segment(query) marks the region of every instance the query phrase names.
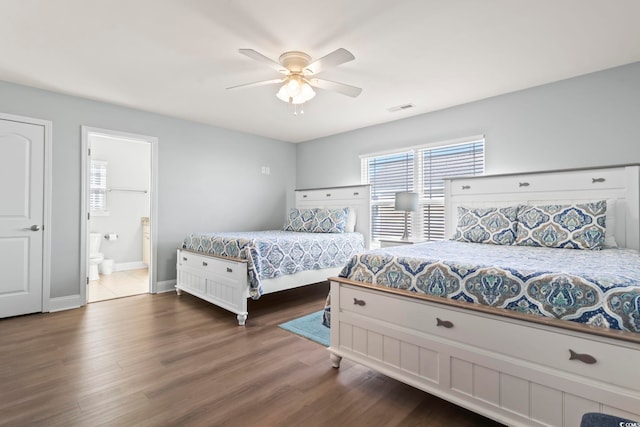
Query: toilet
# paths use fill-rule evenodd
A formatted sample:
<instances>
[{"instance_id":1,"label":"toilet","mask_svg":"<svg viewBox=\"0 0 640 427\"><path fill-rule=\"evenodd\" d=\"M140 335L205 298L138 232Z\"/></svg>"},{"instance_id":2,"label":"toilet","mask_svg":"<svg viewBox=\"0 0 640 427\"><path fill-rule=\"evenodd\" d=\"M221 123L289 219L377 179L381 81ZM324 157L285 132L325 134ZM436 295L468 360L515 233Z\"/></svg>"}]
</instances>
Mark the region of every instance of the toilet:
<instances>
[{"instance_id":1,"label":"toilet","mask_svg":"<svg viewBox=\"0 0 640 427\"><path fill-rule=\"evenodd\" d=\"M102 233L90 233L90 239L89 246L90 244L89 259L89 281L99 280L99 272L98 268L100 264L104 261L104 255L99 252L102 237Z\"/></svg>"}]
</instances>

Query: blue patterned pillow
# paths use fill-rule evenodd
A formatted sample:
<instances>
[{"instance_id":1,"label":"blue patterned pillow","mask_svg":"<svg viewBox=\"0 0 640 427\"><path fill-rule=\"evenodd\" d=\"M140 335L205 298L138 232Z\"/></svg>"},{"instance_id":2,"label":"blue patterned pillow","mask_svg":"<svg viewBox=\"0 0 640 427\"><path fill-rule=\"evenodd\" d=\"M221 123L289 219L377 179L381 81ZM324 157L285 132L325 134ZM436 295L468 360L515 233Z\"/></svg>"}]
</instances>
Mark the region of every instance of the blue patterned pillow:
<instances>
[{"instance_id":1,"label":"blue patterned pillow","mask_svg":"<svg viewBox=\"0 0 640 427\"><path fill-rule=\"evenodd\" d=\"M557 248L600 250L604 243L605 234L606 200L596 202L579 204L563 205L521 206L518 211L518 224L515 244L523 246L541 246Z\"/></svg>"},{"instance_id":2,"label":"blue patterned pillow","mask_svg":"<svg viewBox=\"0 0 640 427\"><path fill-rule=\"evenodd\" d=\"M316 209L303 209L294 208L290 209L285 222L283 229L285 231L306 232L310 232L312 229L315 216Z\"/></svg>"},{"instance_id":3,"label":"blue patterned pillow","mask_svg":"<svg viewBox=\"0 0 640 427\"><path fill-rule=\"evenodd\" d=\"M508 207L498 208L493 207L487 208L474 208L458 207L458 222L455 234L452 239L463 242L496 244L499 245L512 245L515 240L517 211L517 206L512 206Z\"/></svg>"},{"instance_id":4,"label":"blue patterned pillow","mask_svg":"<svg viewBox=\"0 0 640 427\"><path fill-rule=\"evenodd\" d=\"M310 231L318 233L343 233L347 224L348 212L348 208L330 209L332 208L321 208L316 209L312 225Z\"/></svg>"}]
</instances>

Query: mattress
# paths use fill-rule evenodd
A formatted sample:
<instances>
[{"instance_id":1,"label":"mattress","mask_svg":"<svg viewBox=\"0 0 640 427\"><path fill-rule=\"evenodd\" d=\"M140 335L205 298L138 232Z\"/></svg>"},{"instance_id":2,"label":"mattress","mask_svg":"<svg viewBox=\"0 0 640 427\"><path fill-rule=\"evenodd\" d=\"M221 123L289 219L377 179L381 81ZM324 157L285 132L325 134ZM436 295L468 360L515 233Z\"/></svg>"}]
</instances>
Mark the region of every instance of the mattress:
<instances>
[{"instance_id":1,"label":"mattress","mask_svg":"<svg viewBox=\"0 0 640 427\"><path fill-rule=\"evenodd\" d=\"M582 250L516 246L506 246L448 241L440 241L413 245L407 245L370 251L353 256L339 275L352 280L450 299L464 301L536 315L571 321L612 329L640 333L640 256L637 251L617 248L598 250Z\"/></svg>"},{"instance_id":2,"label":"mattress","mask_svg":"<svg viewBox=\"0 0 640 427\"><path fill-rule=\"evenodd\" d=\"M355 254L364 250L364 236L360 233L310 233L273 230L275 231L195 233L189 235L184 239L182 247L185 249L207 254L243 259L247 260L251 299L258 299L263 293L261 281L307 270L341 267Z\"/></svg>"}]
</instances>

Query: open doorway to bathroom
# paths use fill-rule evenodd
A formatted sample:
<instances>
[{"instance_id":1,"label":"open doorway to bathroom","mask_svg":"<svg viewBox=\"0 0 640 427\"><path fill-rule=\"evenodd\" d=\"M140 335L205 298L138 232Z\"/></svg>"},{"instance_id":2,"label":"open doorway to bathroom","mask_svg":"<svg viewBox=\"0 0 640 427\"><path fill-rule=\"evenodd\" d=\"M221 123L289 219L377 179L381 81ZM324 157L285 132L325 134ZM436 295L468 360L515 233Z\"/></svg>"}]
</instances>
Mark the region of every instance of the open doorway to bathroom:
<instances>
[{"instance_id":1,"label":"open doorway to bathroom","mask_svg":"<svg viewBox=\"0 0 640 427\"><path fill-rule=\"evenodd\" d=\"M87 303L153 292L153 249L152 226L154 222L153 213L153 162L156 138L106 130L83 127L83 142L87 149L87 158L85 162L85 185L87 221L85 229L86 283L85 296Z\"/></svg>"}]
</instances>

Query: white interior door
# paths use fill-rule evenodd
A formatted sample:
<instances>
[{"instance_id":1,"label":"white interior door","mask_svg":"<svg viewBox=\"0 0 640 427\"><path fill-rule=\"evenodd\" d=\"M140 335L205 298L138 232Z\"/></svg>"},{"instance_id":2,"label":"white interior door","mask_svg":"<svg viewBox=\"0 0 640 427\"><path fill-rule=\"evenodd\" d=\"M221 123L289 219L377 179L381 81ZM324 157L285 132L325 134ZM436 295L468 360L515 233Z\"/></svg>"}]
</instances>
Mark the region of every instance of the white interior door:
<instances>
[{"instance_id":1,"label":"white interior door","mask_svg":"<svg viewBox=\"0 0 640 427\"><path fill-rule=\"evenodd\" d=\"M43 238L44 216L44 159L45 127L41 125L10 120L0 119L0 318L43 311Z\"/></svg>"}]
</instances>

